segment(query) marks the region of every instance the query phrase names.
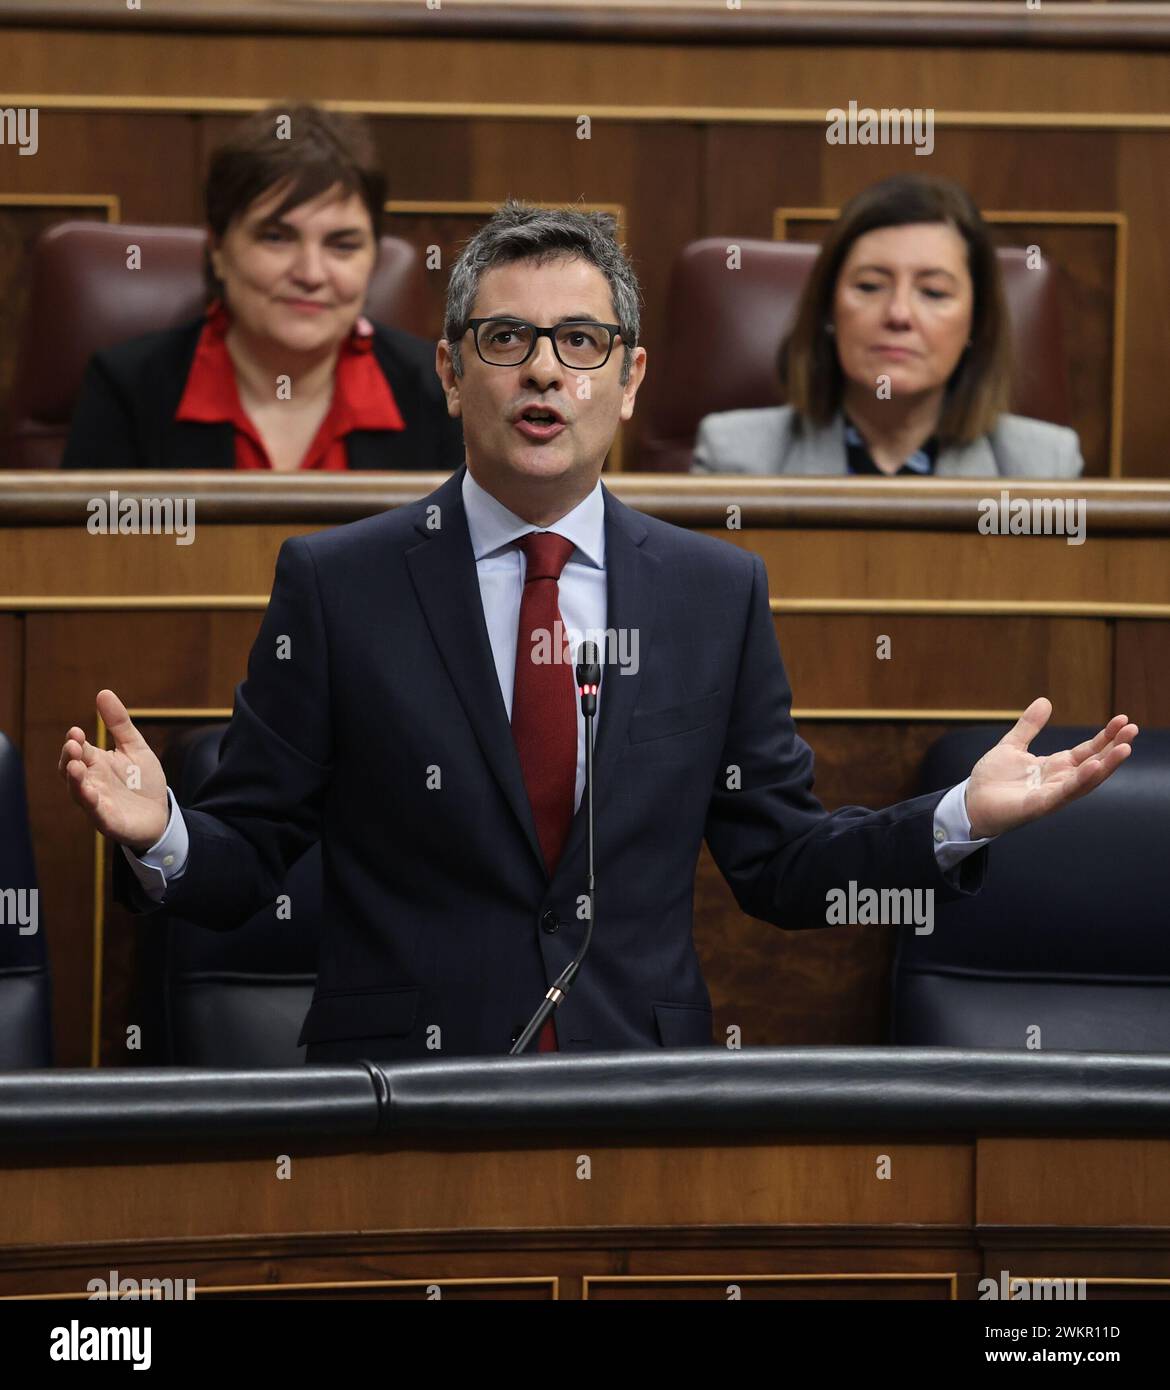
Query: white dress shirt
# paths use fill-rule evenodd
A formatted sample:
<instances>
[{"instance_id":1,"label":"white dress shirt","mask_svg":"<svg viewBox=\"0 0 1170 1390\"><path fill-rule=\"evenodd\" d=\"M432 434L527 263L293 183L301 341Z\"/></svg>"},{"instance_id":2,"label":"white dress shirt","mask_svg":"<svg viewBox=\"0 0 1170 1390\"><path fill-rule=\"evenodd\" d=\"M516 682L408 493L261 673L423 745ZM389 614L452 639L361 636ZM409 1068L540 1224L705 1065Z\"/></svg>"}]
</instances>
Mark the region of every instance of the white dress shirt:
<instances>
[{"instance_id":1,"label":"white dress shirt","mask_svg":"<svg viewBox=\"0 0 1170 1390\"><path fill-rule=\"evenodd\" d=\"M527 557L511 543L536 528L512 513L465 472L462 493L490 645L507 714L511 718L520 609ZM607 620L606 557L603 495L600 482L572 511L547 528L575 543L559 581L559 610L572 641L574 658L579 641L592 638L604 652L603 637ZM167 882L185 871L190 839L180 810L168 786L169 821L161 838L140 857L124 846L122 850L149 898L162 902ZM964 798L967 780L950 789L937 805L934 818L935 856L941 870L947 872L989 840L973 840ZM574 806L579 806L584 787L585 723L577 700L578 748ZM604 676L596 705L600 719L604 692Z\"/></svg>"}]
</instances>

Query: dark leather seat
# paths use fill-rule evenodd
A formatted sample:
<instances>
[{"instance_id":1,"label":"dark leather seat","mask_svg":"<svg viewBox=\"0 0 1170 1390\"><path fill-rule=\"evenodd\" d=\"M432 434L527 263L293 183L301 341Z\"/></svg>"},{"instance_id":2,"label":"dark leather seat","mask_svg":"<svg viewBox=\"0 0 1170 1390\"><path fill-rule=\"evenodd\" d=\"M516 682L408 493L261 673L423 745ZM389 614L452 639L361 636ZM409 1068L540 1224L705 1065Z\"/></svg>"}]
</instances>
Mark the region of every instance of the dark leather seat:
<instances>
[{"instance_id":1,"label":"dark leather seat","mask_svg":"<svg viewBox=\"0 0 1170 1390\"><path fill-rule=\"evenodd\" d=\"M175 327L198 316L204 305L203 257L206 233L199 227L137 225L66 221L45 229L32 249L29 298L16 357L18 366L11 404L11 429L2 457L10 468L47 469L60 467L72 413L90 357L97 351L153 331ZM371 318L411 332L422 333L426 315L424 271L416 248L401 238L383 237L364 308ZM127 246L141 247L143 268L132 272L126 269Z\"/></svg>"},{"instance_id":2,"label":"dark leather seat","mask_svg":"<svg viewBox=\"0 0 1170 1390\"><path fill-rule=\"evenodd\" d=\"M1170 796L1170 729L1142 729L1129 759L1093 793L1041 821L1014 830L991 843L988 879L981 893L967 901L937 905L933 935L915 935L913 927L900 929L893 975L891 1037L898 1045L1001 1049L1039 1047L1043 1050L1170 1053ZM960 781L1007 727L983 725L948 733L931 748L924 762L922 791L936 790ZM1034 740L1030 751L1043 755L1077 744L1097 731L1088 727L1046 729Z\"/></svg>"},{"instance_id":3,"label":"dark leather seat","mask_svg":"<svg viewBox=\"0 0 1170 1390\"><path fill-rule=\"evenodd\" d=\"M304 1062L305 1049L296 1042L313 993L321 928L321 852L316 844L291 867L283 892L289 899L287 920L278 916L275 906L264 909L239 929L217 932L171 916L158 923L166 933L162 984L165 1012L165 1062L178 1066L244 1068L295 1066ZM225 723L191 729L174 742L165 759L169 782L180 804L191 801L216 765Z\"/></svg>"},{"instance_id":4,"label":"dark leather seat","mask_svg":"<svg viewBox=\"0 0 1170 1390\"><path fill-rule=\"evenodd\" d=\"M0 1069L20 1070L52 1066L51 992L44 923L37 898L38 886L28 818L23 761L14 744L0 732ZM35 920L36 931L28 932Z\"/></svg>"},{"instance_id":5,"label":"dark leather seat","mask_svg":"<svg viewBox=\"0 0 1170 1390\"><path fill-rule=\"evenodd\" d=\"M663 345L647 378L646 404L638 403L644 424L639 465L647 471L688 471L699 423L710 412L773 406L782 401L777 371L777 352L794 316L799 296L820 248L814 244L716 236L693 242L681 250L672 268ZM1002 249L998 252L1011 319L1016 360L1012 411L1066 426L1069 422L1069 395L1058 269L1049 261L1029 269L1024 250ZM742 265L732 272L726 263L730 244L741 247Z\"/></svg>"}]
</instances>

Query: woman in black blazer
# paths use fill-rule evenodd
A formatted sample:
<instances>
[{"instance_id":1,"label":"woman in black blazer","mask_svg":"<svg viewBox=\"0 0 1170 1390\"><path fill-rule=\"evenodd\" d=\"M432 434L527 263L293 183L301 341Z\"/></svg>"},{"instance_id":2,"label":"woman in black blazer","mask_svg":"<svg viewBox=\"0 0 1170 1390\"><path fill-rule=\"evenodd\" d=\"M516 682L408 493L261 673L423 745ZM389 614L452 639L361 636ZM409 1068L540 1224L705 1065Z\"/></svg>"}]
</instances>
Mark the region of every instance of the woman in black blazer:
<instances>
[{"instance_id":1,"label":"woman in black blazer","mask_svg":"<svg viewBox=\"0 0 1170 1390\"><path fill-rule=\"evenodd\" d=\"M254 115L214 154L206 187L208 305L203 316L173 329L151 333L95 354L86 371L63 461L63 468L232 468L282 471L360 469L452 470L464 461L461 424L449 416L434 365L434 345L411 334L366 320L361 311L376 257L386 187L368 130L361 121L302 106Z\"/></svg>"}]
</instances>

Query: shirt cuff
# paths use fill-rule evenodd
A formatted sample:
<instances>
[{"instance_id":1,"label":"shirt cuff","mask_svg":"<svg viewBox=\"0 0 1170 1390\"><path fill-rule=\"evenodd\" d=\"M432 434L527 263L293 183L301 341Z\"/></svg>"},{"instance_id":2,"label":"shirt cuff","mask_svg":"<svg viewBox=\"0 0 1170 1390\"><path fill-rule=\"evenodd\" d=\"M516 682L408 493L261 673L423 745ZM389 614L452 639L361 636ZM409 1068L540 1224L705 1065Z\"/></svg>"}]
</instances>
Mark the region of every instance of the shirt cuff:
<instances>
[{"instance_id":1,"label":"shirt cuff","mask_svg":"<svg viewBox=\"0 0 1170 1390\"><path fill-rule=\"evenodd\" d=\"M169 882L179 877L184 872L189 852L189 832L169 785L167 791L169 810L168 823L160 839L139 857L124 844L122 850L131 868L147 896L154 902L162 902Z\"/></svg>"},{"instance_id":2,"label":"shirt cuff","mask_svg":"<svg viewBox=\"0 0 1170 1390\"><path fill-rule=\"evenodd\" d=\"M965 804L965 794L969 778L947 791L936 807L933 833L936 861L941 871L946 873L995 837L971 839L971 827Z\"/></svg>"}]
</instances>

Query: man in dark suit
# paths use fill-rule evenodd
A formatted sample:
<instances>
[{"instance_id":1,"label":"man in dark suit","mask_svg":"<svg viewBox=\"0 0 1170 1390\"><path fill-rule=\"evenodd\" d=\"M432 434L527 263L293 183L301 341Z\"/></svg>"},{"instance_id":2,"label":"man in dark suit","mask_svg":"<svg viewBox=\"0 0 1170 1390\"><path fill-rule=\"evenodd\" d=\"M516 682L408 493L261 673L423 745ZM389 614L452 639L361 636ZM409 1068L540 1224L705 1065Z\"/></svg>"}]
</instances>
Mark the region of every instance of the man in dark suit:
<instances>
[{"instance_id":1,"label":"man in dark suit","mask_svg":"<svg viewBox=\"0 0 1170 1390\"><path fill-rule=\"evenodd\" d=\"M775 638L763 562L740 547L684 531L624 507L599 482L618 420L630 418L646 361L638 342L637 283L606 216L506 204L471 242L453 269L437 366L450 411L463 420L468 465L421 502L282 545L271 598L214 772L193 807L176 808L159 765L112 691L97 696L116 750L96 750L77 726L68 732L59 767L73 797L126 854L116 856L118 895L142 908L154 901L210 927L234 927L279 894L288 865L319 837L323 850L325 923L316 993L302 1034L310 1061L503 1053L582 941L585 837L581 804L584 730L563 630L606 633L595 758L599 920L583 970L540 1045L568 1050L710 1044L711 1006L691 937L696 859L704 836L744 911L788 929L826 925L828 899L838 888L927 889L947 897L978 889L989 838L1089 791L1127 757L1136 728L1118 715L1088 744L1040 761L1026 750L1051 708L1039 699L961 786L874 812L851 806L827 815L811 791L813 757L790 720L791 695Z\"/></svg>"}]
</instances>

